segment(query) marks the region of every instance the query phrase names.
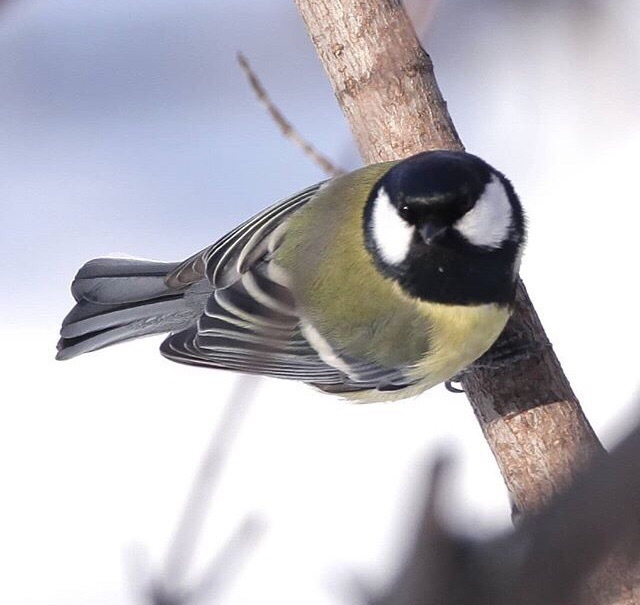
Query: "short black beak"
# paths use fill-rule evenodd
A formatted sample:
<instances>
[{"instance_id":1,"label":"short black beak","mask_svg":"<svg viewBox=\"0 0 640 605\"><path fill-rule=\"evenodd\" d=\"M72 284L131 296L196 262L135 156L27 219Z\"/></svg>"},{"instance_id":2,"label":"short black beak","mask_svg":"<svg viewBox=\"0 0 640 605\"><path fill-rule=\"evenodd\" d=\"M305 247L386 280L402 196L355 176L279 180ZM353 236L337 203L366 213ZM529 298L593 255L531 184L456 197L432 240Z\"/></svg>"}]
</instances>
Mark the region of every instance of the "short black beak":
<instances>
[{"instance_id":1,"label":"short black beak","mask_svg":"<svg viewBox=\"0 0 640 605\"><path fill-rule=\"evenodd\" d=\"M431 243L446 230L447 226L441 222L432 220L424 223L420 226L418 230L421 237L426 244L430 244Z\"/></svg>"}]
</instances>

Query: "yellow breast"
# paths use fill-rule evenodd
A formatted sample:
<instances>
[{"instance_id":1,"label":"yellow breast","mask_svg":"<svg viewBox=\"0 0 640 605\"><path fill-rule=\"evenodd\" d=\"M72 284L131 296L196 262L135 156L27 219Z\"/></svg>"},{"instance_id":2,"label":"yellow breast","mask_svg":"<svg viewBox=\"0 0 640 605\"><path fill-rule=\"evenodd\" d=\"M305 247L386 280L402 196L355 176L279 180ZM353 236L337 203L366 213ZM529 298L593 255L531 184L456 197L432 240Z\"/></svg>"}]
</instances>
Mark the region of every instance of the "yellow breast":
<instances>
[{"instance_id":1,"label":"yellow breast","mask_svg":"<svg viewBox=\"0 0 640 605\"><path fill-rule=\"evenodd\" d=\"M412 374L417 378L423 378L423 388L428 388L452 377L479 357L490 348L504 328L510 314L508 307L502 305L492 304L473 306L450 305L420 301L419 307L429 326L430 351L414 367Z\"/></svg>"},{"instance_id":2,"label":"yellow breast","mask_svg":"<svg viewBox=\"0 0 640 605\"><path fill-rule=\"evenodd\" d=\"M379 391L374 389L340 394L344 399L359 403L374 402L395 401L415 396L436 385L451 378L474 361L490 348L502 331L510 315L509 307L493 304L474 306L463 306L414 301L425 319L425 326L428 326L430 346L428 351L409 373L416 381L408 387L394 391Z\"/></svg>"}]
</instances>

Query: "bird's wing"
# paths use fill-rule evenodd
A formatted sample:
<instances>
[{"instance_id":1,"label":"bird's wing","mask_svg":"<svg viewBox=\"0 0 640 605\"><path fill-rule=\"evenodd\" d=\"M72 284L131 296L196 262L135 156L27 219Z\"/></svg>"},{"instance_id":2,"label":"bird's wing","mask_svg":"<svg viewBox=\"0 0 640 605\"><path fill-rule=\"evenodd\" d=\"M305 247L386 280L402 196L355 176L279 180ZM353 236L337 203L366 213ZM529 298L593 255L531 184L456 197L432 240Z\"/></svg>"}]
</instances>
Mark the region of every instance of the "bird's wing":
<instances>
[{"instance_id":1,"label":"bird's wing","mask_svg":"<svg viewBox=\"0 0 640 605\"><path fill-rule=\"evenodd\" d=\"M197 253L183 262L165 278L166 284L179 290L208 276L214 287L224 287L225 284L232 283L237 276L237 272L230 271L224 280L221 280L221 269L232 267L243 249L253 250L252 241L263 240L277 228L292 213L308 202L316 194L326 181L322 181L305 189L294 195L278 202L241 224L212 245Z\"/></svg>"},{"instance_id":2,"label":"bird's wing","mask_svg":"<svg viewBox=\"0 0 640 605\"><path fill-rule=\"evenodd\" d=\"M171 335L161 344L161 351L166 357L179 362L304 381L333 392L349 392L374 389L395 391L413 383L400 368L391 368L352 358L342 352L333 351L297 311L294 298L287 285L287 275L271 258L286 233L288 217L312 198L323 184L317 184L269 208L241 225L216 243L183 263L166 278L169 286L180 288L201 280L206 276L215 289L196 325Z\"/></svg>"}]
</instances>

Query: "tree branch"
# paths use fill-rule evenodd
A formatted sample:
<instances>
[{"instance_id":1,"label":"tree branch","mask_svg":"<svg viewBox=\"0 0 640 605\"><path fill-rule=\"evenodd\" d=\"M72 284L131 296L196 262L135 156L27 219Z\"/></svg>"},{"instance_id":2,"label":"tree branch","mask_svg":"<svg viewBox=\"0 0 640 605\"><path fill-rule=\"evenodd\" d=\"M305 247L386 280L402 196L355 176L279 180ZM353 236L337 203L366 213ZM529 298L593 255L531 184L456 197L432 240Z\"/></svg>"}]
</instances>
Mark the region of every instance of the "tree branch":
<instances>
[{"instance_id":1,"label":"tree branch","mask_svg":"<svg viewBox=\"0 0 640 605\"><path fill-rule=\"evenodd\" d=\"M437 85L430 59L417 40L407 16L399 3L386 0L296 0L365 160L375 162L400 158L429 149L463 149ZM562 489L573 472L583 467L586 460L602 448L583 414L553 351L549 348L525 359L505 364L499 370L477 369L464 378L463 384L499 464L514 502L521 511L533 510L541 506L553 493ZM537 344L548 340L524 288L519 287L516 310L505 334L530 350L539 350Z\"/></svg>"},{"instance_id":2,"label":"tree branch","mask_svg":"<svg viewBox=\"0 0 640 605\"><path fill-rule=\"evenodd\" d=\"M295 0L365 161L374 162L402 158L421 151L433 149L461 150L463 146L454 127L437 84L430 58L421 47L399 0ZM500 340L505 347L514 342L530 354L504 361L499 369L473 367L463 379L463 385L487 440L495 456L513 501L519 510L526 513L540 509L556 493L561 492L594 454L602 451L602 447L582 411L557 358L548 343L547 337L523 285L519 284L515 312ZM609 578L614 584L620 582L620 574L613 572Z\"/></svg>"}]
</instances>

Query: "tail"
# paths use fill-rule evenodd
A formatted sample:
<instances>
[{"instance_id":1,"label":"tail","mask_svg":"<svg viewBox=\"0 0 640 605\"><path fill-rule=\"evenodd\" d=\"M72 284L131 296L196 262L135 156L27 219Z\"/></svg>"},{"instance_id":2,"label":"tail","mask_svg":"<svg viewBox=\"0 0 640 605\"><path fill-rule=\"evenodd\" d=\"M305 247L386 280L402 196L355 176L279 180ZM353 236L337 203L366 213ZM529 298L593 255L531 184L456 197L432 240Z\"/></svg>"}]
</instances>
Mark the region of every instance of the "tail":
<instances>
[{"instance_id":1,"label":"tail","mask_svg":"<svg viewBox=\"0 0 640 605\"><path fill-rule=\"evenodd\" d=\"M184 329L194 322L202 310L198 304L193 305L193 297L188 296L190 289L177 290L166 285L165 276L181 264L122 258L98 258L88 262L80 269L71 286L71 291L77 303L62 323L56 358L60 360L68 359L118 342L146 335Z\"/></svg>"}]
</instances>

